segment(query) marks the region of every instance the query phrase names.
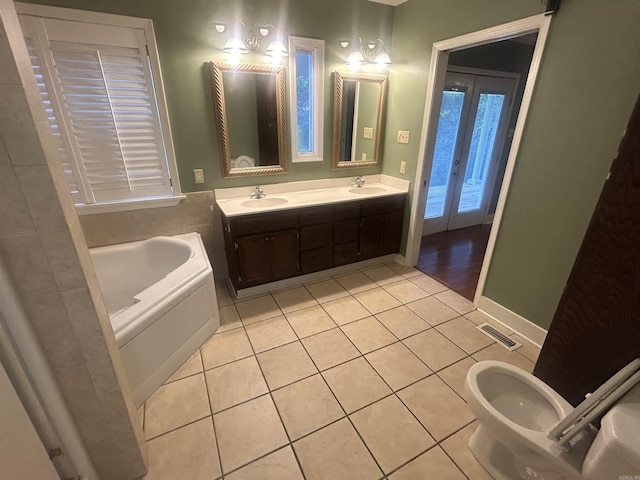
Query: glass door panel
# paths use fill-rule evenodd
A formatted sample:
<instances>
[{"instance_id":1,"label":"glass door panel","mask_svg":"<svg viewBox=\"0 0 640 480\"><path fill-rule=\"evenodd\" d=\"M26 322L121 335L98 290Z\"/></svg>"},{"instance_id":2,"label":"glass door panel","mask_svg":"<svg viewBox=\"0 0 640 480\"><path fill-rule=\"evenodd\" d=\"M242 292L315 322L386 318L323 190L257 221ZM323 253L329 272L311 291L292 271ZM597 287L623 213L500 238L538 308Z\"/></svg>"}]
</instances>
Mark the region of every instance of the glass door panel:
<instances>
[{"instance_id":1,"label":"glass door panel","mask_svg":"<svg viewBox=\"0 0 640 480\"><path fill-rule=\"evenodd\" d=\"M454 159L465 95L465 91L444 90L443 95L431 173L428 191L426 209L424 219L444 216L445 204L451 177L451 170Z\"/></svg>"},{"instance_id":2,"label":"glass door panel","mask_svg":"<svg viewBox=\"0 0 640 480\"><path fill-rule=\"evenodd\" d=\"M488 177L489 167L491 163L505 98L505 94L482 93L480 96L471 141L458 208L458 213L476 211L481 209Z\"/></svg>"}]
</instances>

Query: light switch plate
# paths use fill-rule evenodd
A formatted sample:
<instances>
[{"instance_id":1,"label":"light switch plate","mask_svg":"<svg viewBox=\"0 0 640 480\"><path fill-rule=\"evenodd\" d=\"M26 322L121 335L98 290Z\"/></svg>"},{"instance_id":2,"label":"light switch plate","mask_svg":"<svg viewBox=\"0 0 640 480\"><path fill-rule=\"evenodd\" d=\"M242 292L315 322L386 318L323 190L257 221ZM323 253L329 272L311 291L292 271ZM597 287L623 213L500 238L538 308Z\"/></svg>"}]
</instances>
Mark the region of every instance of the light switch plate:
<instances>
[{"instance_id":1,"label":"light switch plate","mask_svg":"<svg viewBox=\"0 0 640 480\"><path fill-rule=\"evenodd\" d=\"M193 171L195 184L203 184L204 182L204 173L203 169L194 169Z\"/></svg>"},{"instance_id":2,"label":"light switch plate","mask_svg":"<svg viewBox=\"0 0 640 480\"><path fill-rule=\"evenodd\" d=\"M398 130L397 139L397 143L399 143L408 144L409 142L410 131L408 131Z\"/></svg>"},{"instance_id":3,"label":"light switch plate","mask_svg":"<svg viewBox=\"0 0 640 480\"><path fill-rule=\"evenodd\" d=\"M363 130L363 138L368 139L373 139L373 128L371 127L364 127Z\"/></svg>"}]
</instances>

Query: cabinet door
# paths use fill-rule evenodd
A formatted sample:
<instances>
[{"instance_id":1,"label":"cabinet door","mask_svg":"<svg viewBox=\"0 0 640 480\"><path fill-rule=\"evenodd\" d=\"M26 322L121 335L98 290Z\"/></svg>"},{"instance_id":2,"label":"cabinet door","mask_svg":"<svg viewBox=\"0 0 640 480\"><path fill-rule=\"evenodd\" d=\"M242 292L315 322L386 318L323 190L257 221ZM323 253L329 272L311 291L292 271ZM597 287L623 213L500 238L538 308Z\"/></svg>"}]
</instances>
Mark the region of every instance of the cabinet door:
<instances>
[{"instance_id":1,"label":"cabinet door","mask_svg":"<svg viewBox=\"0 0 640 480\"><path fill-rule=\"evenodd\" d=\"M298 232L294 229L275 232L268 233L268 254L271 273L271 280L276 280L295 276L299 273L298 254Z\"/></svg>"},{"instance_id":2,"label":"cabinet door","mask_svg":"<svg viewBox=\"0 0 640 480\"><path fill-rule=\"evenodd\" d=\"M246 287L268 282L270 278L269 269L268 242L268 238L267 234L256 234L236 238L238 265L239 286Z\"/></svg>"},{"instance_id":3,"label":"cabinet door","mask_svg":"<svg viewBox=\"0 0 640 480\"><path fill-rule=\"evenodd\" d=\"M384 219L383 215L364 217L361 219L360 240L360 260L363 260L376 257L380 255L381 248Z\"/></svg>"},{"instance_id":4,"label":"cabinet door","mask_svg":"<svg viewBox=\"0 0 640 480\"><path fill-rule=\"evenodd\" d=\"M396 213L391 213L384 216L384 220L382 236L382 242L380 255L384 255L388 254L397 253L400 249L403 222L404 216L404 212L394 212Z\"/></svg>"}]
</instances>

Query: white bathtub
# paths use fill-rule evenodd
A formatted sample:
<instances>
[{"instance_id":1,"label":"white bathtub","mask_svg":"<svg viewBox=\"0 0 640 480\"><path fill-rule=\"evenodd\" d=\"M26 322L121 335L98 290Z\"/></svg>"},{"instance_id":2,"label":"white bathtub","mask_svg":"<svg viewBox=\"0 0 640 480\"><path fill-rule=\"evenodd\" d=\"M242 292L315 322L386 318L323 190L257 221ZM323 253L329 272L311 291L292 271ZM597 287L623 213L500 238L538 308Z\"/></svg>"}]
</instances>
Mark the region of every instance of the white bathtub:
<instances>
[{"instance_id":1,"label":"white bathtub","mask_svg":"<svg viewBox=\"0 0 640 480\"><path fill-rule=\"evenodd\" d=\"M140 405L180 367L219 327L219 318L212 270L199 233L190 233L171 237L155 237L144 241L90 249L92 258L128 379L136 404Z\"/></svg>"}]
</instances>

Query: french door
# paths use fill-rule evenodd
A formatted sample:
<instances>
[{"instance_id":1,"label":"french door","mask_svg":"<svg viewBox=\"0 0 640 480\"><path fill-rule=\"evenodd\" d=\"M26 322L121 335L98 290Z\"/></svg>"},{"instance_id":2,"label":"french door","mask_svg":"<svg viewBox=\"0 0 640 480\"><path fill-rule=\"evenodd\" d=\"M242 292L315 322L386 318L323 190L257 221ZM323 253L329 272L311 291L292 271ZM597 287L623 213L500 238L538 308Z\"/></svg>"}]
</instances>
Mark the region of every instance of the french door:
<instances>
[{"instance_id":1,"label":"french door","mask_svg":"<svg viewBox=\"0 0 640 480\"><path fill-rule=\"evenodd\" d=\"M506 136L506 129L512 104L516 80L511 78L448 72L443 92L440 116L424 215L423 235L462 228L483 223L486 216L493 191L498 164Z\"/></svg>"}]
</instances>

